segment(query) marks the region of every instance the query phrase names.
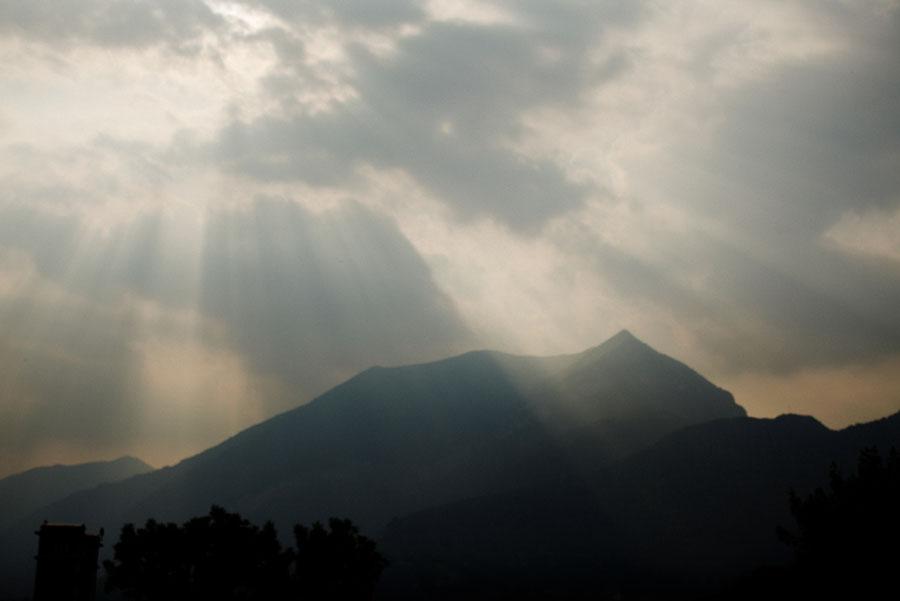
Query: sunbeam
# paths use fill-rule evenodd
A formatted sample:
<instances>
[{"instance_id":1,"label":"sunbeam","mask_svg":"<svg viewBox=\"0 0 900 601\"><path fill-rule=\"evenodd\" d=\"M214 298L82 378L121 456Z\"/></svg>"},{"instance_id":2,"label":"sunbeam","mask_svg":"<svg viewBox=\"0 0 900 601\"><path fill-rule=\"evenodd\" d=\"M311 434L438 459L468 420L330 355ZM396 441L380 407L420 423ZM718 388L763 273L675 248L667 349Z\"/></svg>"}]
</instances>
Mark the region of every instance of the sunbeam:
<instances>
[{"instance_id":1,"label":"sunbeam","mask_svg":"<svg viewBox=\"0 0 900 601\"><path fill-rule=\"evenodd\" d=\"M0 76L0 359L0 475L48 461L55 454L71 462L131 452L156 465L169 464L313 398L369 366L425 362L480 347L533 355L565 354L588 348L624 328L731 388L751 414L772 415L790 405L836 426L899 408L893 369L900 347L898 256L898 138L895 2L865 4L660 5L649 2L546 5L493 2L300 3L227 1L51 3L2 3ZM856 382L865 390L865 402L823 392L848 390Z\"/></svg>"}]
</instances>

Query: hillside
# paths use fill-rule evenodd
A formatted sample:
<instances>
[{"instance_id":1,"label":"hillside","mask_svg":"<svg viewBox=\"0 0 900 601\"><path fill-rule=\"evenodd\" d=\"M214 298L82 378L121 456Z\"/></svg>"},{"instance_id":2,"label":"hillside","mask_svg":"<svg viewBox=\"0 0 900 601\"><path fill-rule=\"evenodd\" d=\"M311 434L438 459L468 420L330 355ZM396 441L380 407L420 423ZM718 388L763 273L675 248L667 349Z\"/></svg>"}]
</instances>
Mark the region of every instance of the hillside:
<instances>
[{"instance_id":1,"label":"hillside","mask_svg":"<svg viewBox=\"0 0 900 601\"><path fill-rule=\"evenodd\" d=\"M639 431L633 438L656 438L687 424L746 414L726 391L717 388L690 369L623 332L602 345L578 355L546 358L520 357L483 350L424 365L369 369L306 405L259 424L180 464L119 485L83 494L55 507L64 519L75 519L84 512L105 518L140 519L147 514L173 520L200 512L213 500L261 519L310 520L336 513L352 514L368 528L379 528L398 513L487 492L503 490L553 477L575 464L601 465L610 459L612 442L593 433L624 423ZM615 441L616 449L628 443Z\"/></svg>"},{"instance_id":2,"label":"hillside","mask_svg":"<svg viewBox=\"0 0 900 601\"><path fill-rule=\"evenodd\" d=\"M539 485L564 476L578 479L686 425L746 414L730 395L675 359L662 355L624 331L603 344L579 354L545 358L515 356L482 350L427 364L366 370L306 405L267 420L178 465L74 495L40 509L8 531L10 562L29 555L34 525L42 520L86 523L113 533L126 521L142 523L147 517L176 521L205 513L213 502L260 522L272 518L285 532L292 523L325 519L330 515L348 516L375 535L394 517L447 503ZM5 567L4 575L23 571Z\"/></svg>"},{"instance_id":3,"label":"hillside","mask_svg":"<svg viewBox=\"0 0 900 601\"><path fill-rule=\"evenodd\" d=\"M37 508L45 506L60 500L78 491L93 488L100 484L122 480L131 476L152 471L152 467L133 457L126 456L112 461L94 462L72 465L57 465L32 469L0 479L0 530L31 513Z\"/></svg>"},{"instance_id":4,"label":"hillside","mask_svg":"<svg viewBox=\"0 0 900 601\"><path fill-rule=\"evenodd\" d=\"M786 493L792 487L802 495L827 484L829 466L834 460L845 473L852 471L860 447L874 445L884 449L900 445L900 413L881 420L832 432L811 417L785 415L775 419L731 418L691 426L672 434L648 448L582 479L562 478L554 482L501 495L483 496L394 519L381 540L384 551L396 561L380 590L383 598L452 598L467 590L466 597L486 599L542 591L555 595L585 592L631 595L650 594L676 595L714 589L729 578L766 564L777 564L789 560L789 549L776 539L776 525L793 526Z\"/></svg>"}]
</instances>

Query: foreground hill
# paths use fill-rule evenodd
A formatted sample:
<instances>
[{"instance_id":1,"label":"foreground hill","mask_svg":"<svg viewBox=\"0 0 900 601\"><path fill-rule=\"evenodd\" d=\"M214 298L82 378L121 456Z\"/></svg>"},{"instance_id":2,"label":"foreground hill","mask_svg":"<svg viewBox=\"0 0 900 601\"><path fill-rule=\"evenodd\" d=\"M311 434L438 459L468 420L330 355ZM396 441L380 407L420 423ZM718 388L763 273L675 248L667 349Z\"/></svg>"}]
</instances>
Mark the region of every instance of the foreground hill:
<instances>
[{"instance_id":1,"label":"foreground hill","mask_svg":"<svg viewBox=\"0 0 900 601\"><path fill-rule=\"evenodd\" d=\"M62 465L35 468L0 479L0 530L31 513L36 509L60 500L80 490L93 488L102 483L114 482L136 475L152 471L152 467L136 458L126 456L112 461L94 462L66 466Z\"/></svg>"},{"instance_id":2,"label":"foreground hill","mask_svg":"<svg viewBox=\"0 0 900 601\"><path fill-rule=\"evenodd\" d=\"M272 519L286 532L289 525L338 515L351 517L368 532L378 533L391 518L430 507L545 483L565 475L577 479L686 425L746 414L730 395L678 361L657 352L624 331L597 347L579 354L546 358L522 357L483 350L424 365L369 369L306 405L270 419L178 465L74 495L41 509L7 533L14 557L32 554L34 520L81 522L115 533L124 521L143 522L147 517L176 521L205 513L213 502L258 521Z\"/></svg>"},{"instance_id":3,"label":"foreground hill","mask_svg":"<svg viewBox=\"0 0 900 601\"><path fill-rule=\"evenodd\" d=\"M554 482L509 493L479 497L394 519L381 539L382 549L395 561L379 591L383 598L542 598L578 597L582 593L671 598L711 591L729 579L765 564L777 564L789 560L789 549L776 538L776 525L794 528L786 493L791 487L803 495L828 483L829 464L834 460L845 473L852 471L859 449L864 446L900 447L900 414L835 432L810 417L787 415L774 419L732 418L686 427L655 444L585 478L563 477Z\"/></svg>"}]
</instances>

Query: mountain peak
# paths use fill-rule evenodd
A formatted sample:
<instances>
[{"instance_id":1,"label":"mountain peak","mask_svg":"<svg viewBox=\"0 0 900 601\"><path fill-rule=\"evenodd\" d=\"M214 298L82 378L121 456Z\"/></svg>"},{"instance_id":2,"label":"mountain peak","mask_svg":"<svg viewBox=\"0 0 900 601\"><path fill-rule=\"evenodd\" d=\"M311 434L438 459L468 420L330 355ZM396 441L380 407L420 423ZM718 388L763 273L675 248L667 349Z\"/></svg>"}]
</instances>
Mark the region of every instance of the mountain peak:
<instances>
[{"instance_id":1,"label":"mountain peak","mask_svg":"<svg viewBox=\"0 0 900 601\"><path fill-rule=\"evenodd\" d=\"M624 353L629 354L643 350L652 353L656 353L651 347L637 338L628 329L623 329L608 339L597 346L590 348L579 354L579 358L576 364L583 366L595 363L608 357Z\"/></svg>"},{"instance_id":2,"label":"mountain peak","mask_svg":"<svg viewBox=\"0 0 900 601\"><path fill-rule=\"evenodd\" d=\"M623 329L608 339L600 345L600 348L618 348L635 345L638 345L646 347L647 345L635 336L627 329Z\"/></svg>"},{"instance_id":3,"label":"mountain peak","mask_svg":"<svg viewBox=\"0 0 900 601\"><path fill-rule=\"evenodd\" d=\"M686 365L655 350L624 328L603 343L580 354L564 376L566 389L570 394L603 408L604 414L619 417L653 416L675 421L684 425L724 417L746 416L745 410L735 403L732 395L714 385Z\"/></svg>"},{"instance_id":4,"label":"mountain peak","mask_svg":"<svg viewBox=\"0 0 900 601\"><path fill-rule=\"evenodd\" d=\"M627 329L622 329L616 334L610 338L607 342L611 342L617 340L640 341Z\"/></svg>"}]
</instances>

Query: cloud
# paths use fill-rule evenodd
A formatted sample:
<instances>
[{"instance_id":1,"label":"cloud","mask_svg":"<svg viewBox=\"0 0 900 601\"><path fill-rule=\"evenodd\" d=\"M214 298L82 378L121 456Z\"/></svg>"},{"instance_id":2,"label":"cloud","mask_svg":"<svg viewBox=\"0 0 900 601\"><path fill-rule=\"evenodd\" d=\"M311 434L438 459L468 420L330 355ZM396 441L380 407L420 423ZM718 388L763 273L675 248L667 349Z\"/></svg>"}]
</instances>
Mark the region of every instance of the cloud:
<instances>
[{"instance_id":1,"label":"cloud","mask_svg":"<svg viewBox=\"0 0 900 601\"><path fill-rule=\"evenodd\" d=\"M335 185L352 175L357 166L368 165L381 169L402 169L463 218L490 217L521 232L536 233L547 220L581 205L592 189L580 182L572 181L555 161L516 152L517 138L523 134L520 116L526 111L545 105L564 105L619 73L607 63L591 64L588 53L594 35L606 25L600 18L614 12L606 10L587 18L565 9L549 14L535 6L529 6L520 26L435 22L421 25L418 33L393 38L391 51L382 56L359 44L348 44L343 53L344 84L352 90L344 100L337 99L325 110L263 117L251 122L235 121L222 131L216 146L223 168L263 180L294 179L317 185ZM290 75L268 80L280 96L305 96L312 72L308 63L284 56L282 70ZM616 23L632 16L633 11L617 5ZM283 33L272 31L274 43L283 44ZM548 22L532 26L531 21L548 16Z\"/></svg>"},{"instance_id":2,"label":"cloud","mask_svg":"<svg viewBox=\"0 0 900 601\"><path fill-rule=\"evenodd\" d=\"M343 25L360 26L375 28L391 26L420 19L423 14L421 3L407 0L338 0L324 4L319 2L304 0L297 1L285 0L245 0L243 3L249 6L264 8L286 20L294 22L302 22L312 18L324 21L336 21Z\"/></svg>"},{"instance_id":3,"label":"cloud","mask_svg":"<svg viewBox=\"0 0 900 601\"><path fill-rule=\"evenodd\" d=\"M217 28L219 19L202 0L164 0L144 1L88 0L76 2L55 2L48 0L21 2L14 0L2 0L0 11L5 17L0 22L0 30L8 35L14 35L55 45L64 44L88 44L111 48L142 48L163 45L179 54L195 54L200 48L200 38L205 30Z\"/></svg>"},{"instance_id":4,"label":"cloud","mask_svg":"<svg viewBox=\"0 0 900 601\"><path fill-rule=\"evenodd\" d=\"M130 328L127 318L112 307L101 307L67 291L61 286L38 276L28 253L2 248L0 252L0 263L6 278L14 277L9 286L0 286L0 373L2 402L0 406L0 439L2 443L0 470L4 473L34 462L47 447L93 447L102 453L112 447L126 448L135 422L135 407L120 400L128 397L132 352L125 337ZM2 222L8 223L9 214Z\"/></svg>"},{"instance_id":5,"label":"cloud","mask_svg":"<svg viewBox=\"0 0 900 601\"><path fill-rule=\"evenodd\" d=\"M849 211L893 212L897 206L900 123L890 101L900 93L900 78L890 66L898 43L897 11L881 14L869 7L827 7L762 5L751 15L712 11L708 20L684 19L677 9L655 13L641 25L671 51L657 56L651 49L632 55L631 68L614 91L638 99L647 130L618 131L616 161L622 179L612 187L621 203L632 208L623 215L609 214L612 221L599 221L600 208L591 205L580 217L589 227L568 226L560 241L575 257L594 256L594 271L620 299L640 298L656 311L671 314L671 330L689 330L690 348L684 349L715 375L756 368L774 373L881 358L900 349L900 325L891 306L900 300L894 268L836 254L822 244L823 236ZM612 95L604 104L626 116ZM627 232L624 236L604 236L610 230ZM647 77L657 72L670 79Z\"/></svg>"},{"instance_id":6,"label":"cloud","mask_svg":"<svg viewBox=\"0 0 900 601\"><path fill-rule=\"evenodd\" d=\"M886 374L900 349L896 222L900 209L900 114L894 109L900 88L895 49L900 46L900 12L895 2L609 2L475 1L451 2L119 2L92 0L80 3L2 2L3 111L0 136L0 307L9 336L1 343L10 420L26 420L18 443L47 458L53 441L83 455L90 437L66 433L61 415L85 407L74 423L91 432L90 412L104 412L113 433L127 431L132 418L152 426L134 441L163 436L166 415L176 416L171 447L187 449L190 432L204 432L204 441L307 398L372 363L397 363L440 357L478 345L518 352L573 352L592 345L624 327L717 380L756 395L820 390L853 371L897 388ZM170 399L181 391L197 410L178 409ZM836 397L821 410L847 420Z\"/></svg>"},{"instance_id":7,"label":"cloud","mask_svg":"<svg viewBox=\"0 0 900 601\"><path fill-rule=\"evenodd\" d=\"M838 221L823 234L825 242L844 252L865 256L882 258L900 262L900 207L892 213L871 209L861 214L851 210L844 213Z\"/></svg>"},{"instance_id":8,"label":"cloud","mask_svg":"<svg viewBox=\"0 0 900 601\"><path fill-rule=\"evenodd\" d=\"M529 261L543 253L537 249L550 239L582 279L581 295L602 290L606 310L646 324L650 340L679 341L680 351L717 375L758 369L778 374L885 356L900 347L900 327L890 306L900 298L891 269L836 255L821 240L848 211L893 211L897 205L897 146L900 129L891 101L900 91L892 50L897 44L897 11L832 3L825 5L764 3L754 10L608 3L595 5L492 4L504 18L464 20L437 13L408 35L396 35L384 54L352 41L341 54L341 81L352 91L320 112L302 110L229 125L218 138L220 165L260 181L299 181L332 189L358 176L362 167L403 172L452 210L459 228L475 231L477 219L491 219L516 235L536 236ZM531 306L541 298L553 326L567 329L565 311L545 304L563 280L551 277L502 294L508 305ZM440 283L471 310L472 281L504 277L517 269L500 261L476 258L480 278L449 276ZM509 313L487 317L472 310L470 320L507 323ZM629 308L637 302L655 317L635 317ZM277 94L294 94L287 78ZM594 343L587 332L571 345ZM444 264L443 274L463 273ZM570 300L573 286L557 296Z\"/></svg>"},{"instance_id":9,"label":"cloud","mask_svg":"<svg viewBox=\"0 0 900 601\"><path fill-rule=\"evenodd\" d=\"M4 463L0 470L12 469L64 448L70 456L92 457L141 451L153 463L169 463L212 444L257 421L297 405L373 364L396 364L434 359L471 348L474 339L457 315L453 302L435 287L428 267L389 219L351 202L318 214L288 200L260 198L247 205L213 207L197 221L190 212L149 212L99 231L77 213L57 216L41 208L11 203L0 211L0 314L4 326L0 354L3 359Z\"/></svg>"},{"instance_id":10,"label":"cloud","mask_svg":"<svg viewBox=\"0 0 900 601\"><path fill-rule=\"evenodd\" d=\"M235 345L259 371L276 374L293 388L320 390L338 380L334 374L346 376L375 362L389 364L437 358L473 342L456 313L452 301L433 284L428 266L390 221L355 203L316 215L284 199L257 198L248 208L225 212L214 211L208 218L203 255L201 310L225 322Z\"/></svg>"}]
</instances>

